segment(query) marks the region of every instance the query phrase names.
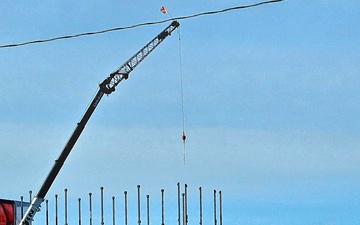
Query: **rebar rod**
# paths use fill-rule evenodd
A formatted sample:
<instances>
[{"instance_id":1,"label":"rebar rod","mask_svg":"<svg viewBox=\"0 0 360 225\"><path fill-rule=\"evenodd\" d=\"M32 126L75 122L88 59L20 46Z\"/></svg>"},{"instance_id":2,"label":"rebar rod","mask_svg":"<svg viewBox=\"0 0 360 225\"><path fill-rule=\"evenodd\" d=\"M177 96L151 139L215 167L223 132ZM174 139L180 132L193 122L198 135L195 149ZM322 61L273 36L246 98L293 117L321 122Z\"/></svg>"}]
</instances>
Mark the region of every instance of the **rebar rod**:
<instances>
[{"instance_id":1,"label":"rebar rod","mask_svg":"<svg viewBox=\"0 0 360 225\"><path fill-rule=\"evenodd\" d=\"M199 225L202 225L202 187L199 187L199 199L200 197L199 201L199 205L200 203L199 208L200 213L199 217L200 217L199 221Z\"/></svg>"},{"instance_id":2,"label":"rebar rod","mask_svg":"<svg viewBox=\"0 0 360 225\"><path fill-rule=\"evenodd\" d=\"M68 225L67 216L68 216L67 213L67 207L68 209L67 200L67 193L68 191L65 187L64 191L65 199L64 197L65 204L64 202L65 210L64 214L65 218L65 225Z\"/></svg>"},{"instance_id":3,"label":"rebar rod","mask_svg":"<svg viewBox=\"0 0 360 225\"><path fill-rule=\"evenodd\" d=\"M142 224L141 223L140 210L140 185L137 185L138 197L138 225Z\"/></svg>"},{"instance_id":4,"label":"rebar rod","mask_svg":"<svg viewBox=\"0 0 360 225\"><path fill-rule=\"evenodd\" d=\"M89 225L92 225L92 193L89 193Z\"/></svg>"},{"instance_id":5,"label":"rebar rod","mask_svg":"<svg viewBox=\"0 0 360 225\"><path fill-rule=\"evenodd\" d=\"M59 195L55 194L55 224L58 225L58 196Z\"/></svg>"},{"instance_id":6,"label":"rebar rod","mask_svg":"<svg viewBox=\"0 0 360 225\"><path fill-rule=\"evenodd\" d=\"M129 224L128 223L127 212L127 206L128 208L127 203L127 191L124 191L124 198L125 204L124 208L125 212L124 211L125 216L124 214L125 221L125 225Z\"/></svg>"},{"instance_id":7,"label":"rebar rod","mask_svg":"<svg viewBox=\"0 0 360 225\"><path fill-rule=\"evenodd\" d=\"M214 190L214 225L217 225L216 208L216 190Z\"/></svg>"},{"instance_id":8,"label":"rebar rod","mask_svg":"<svg viewBox=\"0 0 360 225\"><path fill-rule=\"evenodd\" d=\"M185 217L185 193L182 193L182 204L183 218L183 225L185 225L186 220Z\"/></svg>"},{"instance_id":9,"label":"rebar rod","mask_svg":"<svg viewBox=\"0 0 360 225\"><path fill-rule=\"evenodd\" d=\"M219 191L219 201L220 207L219 205L220 209L219 207L220 213L219 211L220 215L220 225L222 225L222 193L223 192Z\"/></svg>"},{"instance_id":10,"label":"rebar rod","mask_svg":"<svg viewBox=\"0 0 360 225\"><path fill-rule=\"evenodd\" d=\"M112 211L113 221L113 225L115 225L116 220L115 222L116 215L115 208L115 196L112 196Z\"/></svg>"},{"instance_id":11,"label":"rebar rod","mask_svg":"<svg viewBox=\"0 0 360 225\"><path fill-rule=\"evenodd\" d=\"M104 225L104 188L102 187L100 187L101 197L101 225Z\"/></svg>"},{"instance_id":12,"label":"rebar rod","mask_svg":"<svg viewBox=\"0 0 360 225\"><path fill-rule=\"evenodd\" d=\"M149 197L150 199L149 195L146 195L147 201L147 225L150 225L150 200Z\"/></svg>"},{"instance_id":13,"label":"rebar rod","mask_svg":"<svg viewBox=\"0 0 360 225\"><path fill-rule=\"evenodd\" d=\"M164 225L164 189L161 189L161 202L162 216L162 225Z\"/></svg>"},{"instance_id":14,"label":"rebar rod","mask_svg":"<svg viewBox=\"0 0 360 225\"><path fill-rule=\"evenodd\" d=\"M185 225L189 224L188 223L188 201L187 203L188 197L188 193L187 188L188 190L188 186L189 185L185 184Z\"/></svg>"},{"instance_id":15,"label":"rebar rod","mask_svg":"<svg viewBox=\"0 0 360 225\"><path fill-rule=\"evenodd\" d=\"M181 196L180 189L180 182L177 183L178 195L178 225L182 225L180 224L181 222L180 216L181 218L180 213L180 194Z\"/></svg>"},{"instance_id":16,"label":"rebar rod","mask_svg":"<svg viewBox=\"0 0 360 225\"><path fill-rule=\"evenodd\" d=\"M24 204L23 199L25 197L22 196L20 197L21 203L21 219L23 217L24 213L24 205L23 202Z\"/></svg>"},{"instance_id":17,"label":"rebar rod","mask_svg":"<svg viewBox=\"0 0 360 225\"><path fill-rule=\"evenodd\" d=\"M49 212L48 201L47 198L45 202L46 204L46 214L45 216L46 220L45 218L46 225L49 225Z\"/></svg>"},{"instance_id":18,"label":"rebar rod","mask_svg":"<svg viewBox=\"0 0 360 225\"><path fill-rule=\"evenodd\" d=\"M81 198L78 198L78 224L81 225Z\"/></svg>"}]
</instances>

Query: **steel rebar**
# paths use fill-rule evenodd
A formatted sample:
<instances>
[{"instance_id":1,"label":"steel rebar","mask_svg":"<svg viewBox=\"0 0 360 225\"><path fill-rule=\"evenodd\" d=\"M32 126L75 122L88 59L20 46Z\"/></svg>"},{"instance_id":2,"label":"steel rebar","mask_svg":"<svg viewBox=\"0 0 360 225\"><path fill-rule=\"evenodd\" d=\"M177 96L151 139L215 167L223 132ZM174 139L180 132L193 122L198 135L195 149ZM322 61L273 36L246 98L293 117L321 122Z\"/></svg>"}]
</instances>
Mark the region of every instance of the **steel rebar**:
<instances>
[{"instance_id":1,"label":"steel rebar","mask_svg":"<svg viewBox=\"0 0 360 225\"><path fill-rule=\"evenodd\" d=\"M89 224L92 225L92 193L89 193Z\"/></svg>"},{"instance_id":2,"label":"steel rebar","mask_svg":"<svg viewBox=\"0 0 360 225\"><path fill-rule=\"evenodd\" d=\"M78 224L81 225L81 198L78 198Z\"/></svg>"},{"instance_id":3,"label":"steel rebar","mask_svg":"<svg viewBox=\"0 0 360 225\"><path fill-rule=\"evenodd\" d=\"M182 193L182 204L183 218L183 225L185 225L185 220L186 222L185 215L185 193Z\"/></svg>"},{"instance_id":4,"label":"steel rebar","mask_svg":"<svg viewBox=\"0 0 360 225\"><path fill-rule=\"evenodd\" d=\"M58 196L59 195L55 194L55 224L58 225Z\"/></svg>"},{"instance_id":5,"label":"steel rebar","mask_svg":"<svg viewBox=\"0 0 360 225\"><path fill-rule=\"evenodd\" d=\"M161 189L161 202L162 216L162 225L164 225L164 189Z\"/></svg>"},{"instance_id":6,"label":"steel rebar","mask_svg":"<svg viewBox=\"0 0 360 225\"><path fill-rule=\"evenodd\" d=\"M138 197L138 225L142 224L141 223L140 210L140 185L137 185Z\"/></svg>"},{"instance_id":7,"label":"steel rebar","mask_svg":"<svg viewBox=\"0 0 360 225\"><path fill-rule=\"evenodd\" d=\"M177 183L178 195L178 225L182 224L181 223L181 221L180 216L181 218L180 213L180 194L181 196L180 189L180 182Z\"/></svg>"},{"instance_id":8,"label":"steel rebar","mask_svg":"<svg viewBox=\"0 0 360 225\"><path fill-rule=\"evenodd\" d=\"M65 188L64 191L65 199L64 197L65 204L64 202L65 208L65 213L64 211L65 221L65 225L68 225L67 216L68 216L67 213L68 206L67 203L68 202L67 195L68 190Z\"/></svg>"},{"instance_id":9,"label":"steel rebar","mask_svg":"<svg viewBox=\"0 0 360 225\"><path fill-rule=\"evenodd\" d=\"M102 187L100 187L101 197L101 225L104 225L104 188Z\"/></svg>"},{"instance_id":10,"label":"steel rebar","mask_svg":"<svg viewBox=\"0 0 360 225\"><path fill-rule=\"evenodd\" d=\"M20 197L21 203L21 219L23 217L24 213L24 205L23 202L24 204L23 199L25 197L22 196Z\"/></svg>"},{"instance_id":11,"label":"steel rebar","mask_svg":"<svg viewBox=\"0 0 360 225\"><path fill-rule=\"evenodd\" d=\"M188 208L188 185L184 183L184 192L181 193L180 181L177 184L177 206L178 208L177 225L188 225L189 221ZM213 204L214 225L222 225L223 218L222 207L223 209L222 198L222 191L213 189ZM141 225L141 190L140 185L137 185L137 217L138 225ZM64 225L68 225L68 211L69 207L68 196L68 189L64 188ZM202 187L199 187L199 225L203 225L203 191ZM161 225L165 225L165 190L161 188ZM100 208L101 212L101 220L100 224L104 225L104 212L105 208L104 203L104 187L100 187L101 195L101 204ZM112 196L112 225L116 225L116 200L115 196ZM150 196L146 194L146 211L147 225L150 225ZM89 193L89 213L90 215L89 220L89 225L93 225L92 193ZM59 225L58 196L55 193L55 225ZM124 191L125 201L125 225L128 225L128 202L127 191ZM78 198L78 225L82 225L81 198ZM49 218L49 202L46 198L45 224L49 225ZM21 196L20 208L21 207L19 214L23 216L25 204L24 205L23 196ZM32 191L29 191L30 198L32 198ZM183 215L181 217L181 207Z\"/></svg>"},{"instance_id":12,"label":"steel rebar","mask_svg":"<svg viewBox=\"0 0 360 225\"><path fill-rule=\"evenodd\" d=\"M128 223L127 212L127 206L128 208L127 203L127 191L124 191L124 198L125 204L124 208L125 210L124 214L126 215L124 215L125 221L125 225L129 224Z\"/></svg>"},{"instance_id":13,"label":"steel rebar","mask_svg":"<svg viewBox=\"0 0 360 225\"><path fill-rule=\"evenodd\" d=\"M217 225L216 208L216 190L214 190L214 225Z\"/></svg>"},{"instance_id":14,"label":"steel rebar","mask_svg":"<svg viewBox=\"0 0 360 225\"><path fill-rule=\"evenodd\" d=\"M146 195L147 201L147 225L150 225L150 200L149 197L150 199L149 195Z\"/></svg>"},{"instance_id":15,"label":"steel rebar","mask_svg":"<svg viewBox=\"0 0 360 225\"><path fill-rule=\"evenodd\" d=\"M188 190L188 186L189 185L185 184L185 225L189 224L188 223L188 200L187 202L188 198L188 193L187 188Z\"/></svg>"},{"instance_id":16,"label":"steel rebar","mask_svg":"<svg viewBox=\"0 0 360 225\"><path fill-rule=\"evenodd\" d=\"M220 209L219 207L220 212L219 210L220 216L220 225L222 225L222 193L223 192L219 191L219 201L220 207L219 205Z\"/></svg>"},{"instance_id":17,"label":"steel rebar","mask_svg":"<svg viewBox=\"0 0 360 225\"><path fill-rule=\"evenodd\" d=\"M115 196L112 196L112 213L113 221L113 225L115 225L116 220L115 222L116 215L115 208Z\"/></svg>"},{"instance_id":18,"label":"steel rebar","mask_svg":"<svg viewBox=\"0 0 360 225\"><path fill-rule=\"evenodd\" d=\"M46 219L45 218L46 225L49 225L49 211L48 204L48 200L46 199L45 203L46 201L46 213L45 217Z\"/></svg>"},{"instance_id":19,"label":"steel rebar","mask_svg":"<svg viewBox=\"0 0 360 225\"><path fill-rule=\"evenodd\" d=\"M200 197L199 202L199 209L200 213L199 217L200 217L199 221L199 225L202 225L202 189L203 188L199 187L199 199Z\"/></svg>"}]
</instances>

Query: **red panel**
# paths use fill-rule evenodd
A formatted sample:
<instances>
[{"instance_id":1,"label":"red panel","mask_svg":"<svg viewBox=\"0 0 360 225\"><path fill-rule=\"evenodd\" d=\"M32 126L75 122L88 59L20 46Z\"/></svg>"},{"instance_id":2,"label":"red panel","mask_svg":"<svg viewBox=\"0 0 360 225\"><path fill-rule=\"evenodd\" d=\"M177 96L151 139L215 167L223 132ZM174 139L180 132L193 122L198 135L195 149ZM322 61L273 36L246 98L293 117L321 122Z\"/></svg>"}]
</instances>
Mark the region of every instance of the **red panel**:
<instances>
[{"instance_id":1,"label":"red panel","mask_svg":"<svg viewBox=\"0 0 360 225\"><path fill-rule=\"evenodd\" d=\"M8 203L2 202L0 204L0 225L14 225L14 205L12 203Z\"/></svg>"}]
</instances>

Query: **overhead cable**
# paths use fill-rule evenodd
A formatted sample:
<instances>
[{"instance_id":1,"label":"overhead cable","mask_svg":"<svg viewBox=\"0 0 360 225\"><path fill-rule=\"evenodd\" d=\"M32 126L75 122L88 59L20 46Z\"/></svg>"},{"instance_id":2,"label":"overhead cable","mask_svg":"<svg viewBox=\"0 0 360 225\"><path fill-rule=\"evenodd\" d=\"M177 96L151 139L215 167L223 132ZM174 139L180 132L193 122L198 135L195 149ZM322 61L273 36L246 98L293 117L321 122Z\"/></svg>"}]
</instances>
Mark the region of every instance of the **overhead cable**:
<instances>
[{"instance_id":1,"label":"overhead cable","mask_svg":"<svg viewBox=\"0 0 360 225\"><path fill-rule=\"evenodd\" d=\"M130 29L139 27L152 25L164 23L174 20L183 20L197 17L207 15L222 13L230 11L244 9L258 6L268 4L284 1L285 0L268 0L270 1L265 1L253 4L247 5L238 6L229 8L221 9L223 10L210 11L199 13L191 15L177 17L169 19L157 21L150 22L146 22L133 25L121 27L117 27L98 31L81 33L72 35L61 36L47 39L37 40L20 43L12 44L0 45L0 48L5 48L16 47L33 44L48 42L50 42L58 40L76 38L78 37L94 35L106 33L114 31Z\"/></svg>"}]
</instances>

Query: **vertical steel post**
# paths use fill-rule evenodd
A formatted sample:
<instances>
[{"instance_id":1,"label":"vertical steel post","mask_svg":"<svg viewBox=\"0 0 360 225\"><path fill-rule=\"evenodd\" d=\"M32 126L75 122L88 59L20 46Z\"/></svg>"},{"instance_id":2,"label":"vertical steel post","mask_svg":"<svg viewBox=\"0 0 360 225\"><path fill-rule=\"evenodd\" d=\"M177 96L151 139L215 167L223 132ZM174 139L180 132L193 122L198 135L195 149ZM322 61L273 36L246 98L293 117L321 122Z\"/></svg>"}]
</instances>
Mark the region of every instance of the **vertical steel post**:
<instances>
[{"instance_id":1,"label":"vertical steel post","mask_svg":"<svg viewBox=\"0 0 360 225\"><path fill-rule=\"evenodd\" d=\"M59 195L55 194L55 224L58 225L58 196Z\"/></svg>"},{"instance_id":2,"label":"vertical steel post","mask_svg":"<svg viewBox=\"0 0 360 225\"><path fill-rule=\"evenodd\" d=\"M199 206L200 216L199 225L202 225L202 189L203 188L199 187L199 197L200 197L199 201L200 205Z\"/></svg>"},{"instance_id":3,"label":"vertical steel post","mask_svg":"<svg viewBox=\"0 0 360 225\"><path fill-rule=\"evenodd\" d=\"M181 223L180 214L180 194L181 196L180 191L180 182L177 183L178 195L178 225L182 225L179 223Z\"/></svg>"},{"instance_id":4,"label":"vertical steel post","mask_svg":"<svg viewBox=\"0 0 360 225\"><path fill-rule=\"evenodd\" d=\"M185 214L185 193L182 193L182 204L183 218L183 225L185 225L186 221Z\"/></svg>"},{"instance_id":5,"label":"vertical steel post","mask_svg":"<svg viewBox=\"0 0 360 225\"><path fill-rule=\"evenodd\" d=\"M124 211L125 215L124 217L125 219L125 225L126 225L128 224L127 220L128 222L127 217L127 191L124 191L124 195L125 207L124 205L125 213Z\"/></svg>"},{"instance_id":6,"label":"vertical steel post","mask_svg":"<svg viewBox=\"0 0 360 225\"><path fill-rule=\"evenodd\" d=\"M112 209L113 221L113 225L115 225L115 221L116 223L115 219L116 215L115 208L115 196L112 196Z\"/></svg>"},{"instance_id":7,"label":"vertical steel post","mask_svg":"<svg viewBox=\"0 0 360 225\"><path fill-rule=\"evenodd\" d=\"M219 201L220 207L219 205L220 209L218 210L220 210L219 214L220 212L220 225L222 225L222 193L223 192L219 191L219 199L220 203Z\"/></svg>"},{"instance_id":8,"label":"vertical steel post","mask_svg":"<svg viewBox=\"0 0 360 225\"><path fill-rule=\"evenodd\" d=\"M188 223L188 211L187 213L188 209L187 210L188 205L187 201L188 199L188 192L187 190L188 186L189 185L185 184L185 225L189 224Z\"/></svg>"},{"instance_id":9,"label":"vertical steel post","mask_svg":"<svg viewBox=\"0 0 360 225\"><path fill-rule=\"evenodd\" d=\"M65 225L68 225L67 216L67 206L68 208L67 201L67 193L68 191L65 187L64 191L65 195L65 213L64 211L65 215Z\"/></svg>"},{"instance_id":10,"label":"vertical steel post","mask_svg":"<svg viewBox=\"0 0 360 225\"><path fill-rule=\"evenodd\" d=\"M160 225L164 225L164 189L161 189L161 200L162 208L161 206L162 210L162 224Z\"/></svg>"},{"instance_id":11,"label":"vertical steel post","mask_svg":"<svg viewBox=\"0 0 360 225\"><path fill-rule=\"evenodd\" d=\"M29 190L29 200L30 198L29 202L32 202L32 192L33 191Z\"/></svg>"},{"instance_id":12,"label":"vertical steel post","mask_svg":"<svg viewBox=\"0 0 360 225\"><path fill-rule=\"evenodd\" d=\"M150 225L150 204L149 195L146 195L147 201L147 225Z\"/></svg>"},{"instance_id":13,"label":"vertical steel post","mask_svg":"<svg viewBox=\"0 0 360 225\"><path fill-rule=\"evenodd\" d=\"M78 224L81 225L81 198L78 198Z\"/></svg>"},{"instance_id":14,"label":"vertical steel post","mask_svg":"<svg viewBox=\"0 0 360 225\"><path fill-rule=\"evenodd\" d=\"M49 225L49 211L48 204L48 200L46 199L45 203L46 201L46 216L45 214L46 218L46 225Z\"/></svg>"},{"instance_id":15,"label":"vertical steel post","mask_svg":"<svg viewBox=\"0 0 360 225\"><path fill-rule=\"evenodd\" d=\"M100 187L101 197L101 225L104 225L104 188L102 187Z\"/></svg>"},{"instance_id":16,"label":"vertical steel post","mask_svg":"<svg viewBox=\"0 0 360 225\"><path fill-rule=\"evenodd\" d=\"M140 212L140 185L137 185L138 195L138 225L142 224L141 223Z\"/></svg>"},{"instance_id":17,"label":"vertical steel post","mask_svg":"<svg viewBox=\"0 0 360 225\"><path fill-rule=\"evenodd\" d=\"M92 193L89 193L89 225L92 225Z\"/></svg>"},{"instance_id":18,"label":"vertical steel post","mask_svg":"<svg viewBox=\"0 0 360 225\"><path fill-rule=\"evenodd\" d=\"M23 196L20 197L21 201L21 218L23 218L24 212L24 207L23 200Z\"/></svg>"},{"instance_id":19,"label":"vertical steel post","mask_svg":"<svg viewBox=\"0 0 360 225\"><path fill-rule=\"evenodd\" d=\"M216 208L216 190L214 190L214 225L217 225Z\"/></svg>"}]
</instances>

